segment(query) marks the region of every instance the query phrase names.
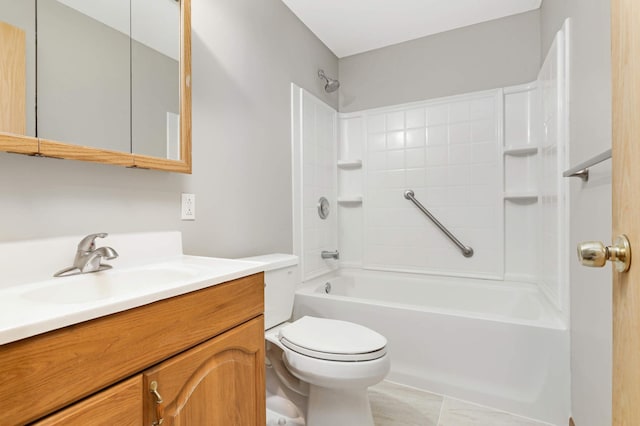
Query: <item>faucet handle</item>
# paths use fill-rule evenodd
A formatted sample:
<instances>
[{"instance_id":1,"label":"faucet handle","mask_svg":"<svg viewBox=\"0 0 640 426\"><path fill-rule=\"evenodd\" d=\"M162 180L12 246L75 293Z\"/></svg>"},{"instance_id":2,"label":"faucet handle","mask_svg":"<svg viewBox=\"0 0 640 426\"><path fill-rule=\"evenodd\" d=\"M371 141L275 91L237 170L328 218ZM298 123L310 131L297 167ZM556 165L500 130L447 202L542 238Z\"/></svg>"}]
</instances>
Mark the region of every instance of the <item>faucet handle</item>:
<instances>
[{"instance_id":1,"label":"faucet handle","mask_svg":"<svg viewBox=\"0 0 640 426\"><path fill-rule=\"evenodd\" d=\"M88 235L82 239L78 245L78 251L82 251L86 252L91 251L95 249L95 238L104 238L108 236L108 233L97 233Z\"/></svg>"}]
</instances>

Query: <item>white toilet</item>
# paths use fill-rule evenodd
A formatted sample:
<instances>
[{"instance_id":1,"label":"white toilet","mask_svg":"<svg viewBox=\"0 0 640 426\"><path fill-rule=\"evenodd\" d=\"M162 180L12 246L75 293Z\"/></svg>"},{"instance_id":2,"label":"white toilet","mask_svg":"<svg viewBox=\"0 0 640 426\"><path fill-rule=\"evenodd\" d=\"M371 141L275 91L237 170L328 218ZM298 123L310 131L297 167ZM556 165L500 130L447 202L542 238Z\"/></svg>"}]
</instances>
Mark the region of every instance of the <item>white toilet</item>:
<instances>
[{"instance_id":1,"label":"white toilet","mask_svg":"<svg viewBox=\"0 0 640 426\"><path fill-rule=\"evenodd\" d=\"M244 259L263 263L265 267L265 331L267 362L267 425L326 426L345 425L374 426L366 388L381 381L388 373L390 366L389 357L386 352L386 339L381 335L365 327L350 322L306 316L293 322L287 322L292 314L296 282L297 256L274 254ZM274 387L270 380L278 380L279 386Z\"/></svg>"}]
</instances>

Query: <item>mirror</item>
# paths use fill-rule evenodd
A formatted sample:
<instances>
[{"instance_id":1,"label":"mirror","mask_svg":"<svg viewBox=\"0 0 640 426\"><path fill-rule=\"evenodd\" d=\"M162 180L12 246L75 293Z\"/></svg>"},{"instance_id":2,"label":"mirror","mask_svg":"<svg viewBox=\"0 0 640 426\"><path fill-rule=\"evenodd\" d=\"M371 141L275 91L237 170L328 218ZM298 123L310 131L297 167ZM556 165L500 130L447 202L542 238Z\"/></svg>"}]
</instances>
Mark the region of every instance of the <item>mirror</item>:
<instances>
[{"instance_id":1,"label":"mirror","mask_svg":"<svg viewBox=\"0 0 640 426\"><path fill-rule=\"evenodd\" d=\"M179 127L180 110L179 87L180 65L180 5L174 0L131 0L131 23L132 42L131 47L132 69L132 148L134 153L167 158L176 160L180 158L179 146L180 142Z\"/></svg>"},{"instance_id":2,"label":"mirror","mask_svg":"<svg viewBox=\"0 0 640 426\"><path fill-rule=\"evenodd\" d=\"M96 1L76 0L37 0L37 136L43 139L124 152L131 152L131 65L130 61L129 0Z\"/></svg>"},{"instance_id":3,"label":"mirror","mask_svg":"<svg viewBox=\"0 0 640 426\"><path fill-rule=\"evenodd\" d=\"M26 103L32 106L32 132L20 132L4 126L1 116L9 116L0 108L0 150L74 159L191 173L190 44L190 0L0 0L0 21L25 28L24 21L31 22L33 63L37 63L37 72L27 86L34 86L32 100L26 93ZM36 151L25 149L34 138L18 138L17 135L38 137ZM23 75L28 75L36 66L27 64ZM7 49L0 44L2 58L8 57ZM28 121L30 116L27 105L24 115ZM6 110L16 111L16 103ZM10 87L18 86L12 81Z\"/></svg>"}]
</instances>

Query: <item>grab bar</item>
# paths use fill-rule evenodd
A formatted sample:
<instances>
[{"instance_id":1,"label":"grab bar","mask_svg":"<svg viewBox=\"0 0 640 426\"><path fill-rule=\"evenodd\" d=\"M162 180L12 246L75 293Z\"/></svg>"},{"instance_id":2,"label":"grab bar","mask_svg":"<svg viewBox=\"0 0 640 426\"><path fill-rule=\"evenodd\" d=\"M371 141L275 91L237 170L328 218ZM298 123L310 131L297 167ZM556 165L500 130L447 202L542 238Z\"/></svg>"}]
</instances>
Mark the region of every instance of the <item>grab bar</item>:
<instances>
[{"instance_id":1,"label":"grab bar","mask_svg":"<svg viewBox=\"0 0 640 426\"><path fill-rule=\"evenodd\" d=\"M412 201L440 230L460 249L464 257L472 257L474 253L473 249L462 244L452 233L429 212L416 198L413 190L406 190L404 194L405 199Z\"/></svg>"},{"instance_id":2,"label":"grab bar","mask_svg":"<svg viewBox=\"0 0 640 426\"><path fill-rule=\"evenodd\" d=\"M567 170L563 173L563 177L578 177L584 181L582 182L587 182L589 179L589 168L606 160L611 158L612 154L611 148L601 153L584 162L577 165Z\"/></svg>"}]
</instances>

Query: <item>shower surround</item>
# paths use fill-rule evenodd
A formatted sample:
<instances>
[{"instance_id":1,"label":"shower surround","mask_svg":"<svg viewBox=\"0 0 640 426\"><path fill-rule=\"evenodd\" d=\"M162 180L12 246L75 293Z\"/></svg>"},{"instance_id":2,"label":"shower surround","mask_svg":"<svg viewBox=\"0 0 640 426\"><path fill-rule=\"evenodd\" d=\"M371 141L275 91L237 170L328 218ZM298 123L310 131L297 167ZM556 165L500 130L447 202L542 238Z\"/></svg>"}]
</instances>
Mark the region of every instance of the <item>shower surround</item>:
<instances>
[{"instance_id":1,"label":"shower surround","mask_svg":"<svg viewBox=\"0 0 640 426\"><path fill-rule=\"evenodd\" d=\"M294 253L301 255L302 279L296 303L297 313L349 319L387 335L392 356L391 377L404 383L557 424L565 424L569 416L568 266L569 262L566 187L560 172L566 168L568 132L568 86L569 22L565 23L550 49L536 81L526 84L345 114L339 114L297 86L292 86L293 183ZM403 193L413 189L416 198L465 245L474 249L473 257L466 257ZM316 206L320 196L328 197L332 209L328 220L319 219ZM524 381L516 393L508 377L529 377L533 370L538 381ZM491 295L502 294L501 288L519 302L506 306ZM334 282L343 294L323 295L324 282ZM320 252L340 250L340 260L323 260ZM393 323L379 320L386 308L393 310ZM535 310L536 320L522 322L516 318ZM499 309L510 309L511 317L489 314ZM474 356L481 347L482 357Z\"/></svg>"}]
</instances>

